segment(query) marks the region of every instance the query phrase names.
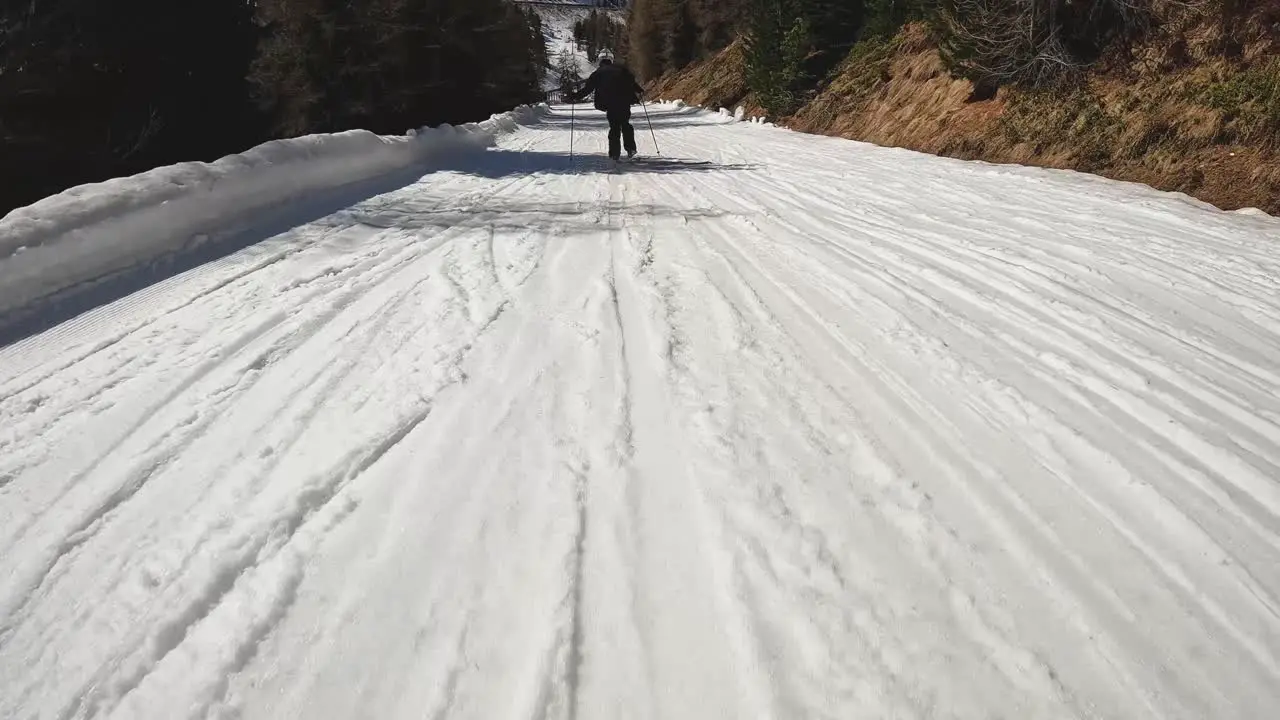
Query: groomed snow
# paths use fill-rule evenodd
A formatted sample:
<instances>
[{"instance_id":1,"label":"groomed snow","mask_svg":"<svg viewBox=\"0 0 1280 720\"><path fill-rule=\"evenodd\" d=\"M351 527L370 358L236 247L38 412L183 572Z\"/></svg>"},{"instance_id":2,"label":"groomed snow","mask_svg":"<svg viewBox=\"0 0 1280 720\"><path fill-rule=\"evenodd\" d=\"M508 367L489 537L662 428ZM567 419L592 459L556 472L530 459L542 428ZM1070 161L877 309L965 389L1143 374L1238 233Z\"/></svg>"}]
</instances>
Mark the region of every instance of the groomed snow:
<instances>
[{"instance_id":1,"label":"groomed snow","mask_svg":"<svg viewBox=\"0 0 1280 720\"><path fill-rule=\"evenodd\" d=\"M1276 716L1280 693L1280 222L1270 217L1218 211L1184 197L1074 173L960 162L734 121L732 116L661 104L650 108L665 160L602 173L602 117L578 107L576 148L592 155L569 161L569 110L559 107L393 191L367 198L0 349L0 718L698 718L1056 718L1257 720ZM82 207L67 196L50 205L73 215Z\"/></svg>"}]
</instances>

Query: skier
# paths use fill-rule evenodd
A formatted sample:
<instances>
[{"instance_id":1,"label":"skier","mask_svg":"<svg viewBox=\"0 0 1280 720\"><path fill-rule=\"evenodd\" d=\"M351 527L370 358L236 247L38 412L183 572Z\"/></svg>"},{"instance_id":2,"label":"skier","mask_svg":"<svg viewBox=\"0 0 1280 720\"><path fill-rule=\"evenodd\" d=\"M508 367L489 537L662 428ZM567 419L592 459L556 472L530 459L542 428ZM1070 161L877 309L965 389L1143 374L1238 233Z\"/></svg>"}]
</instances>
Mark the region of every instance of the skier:
<instances>
[{"instance_id":1,"label":"skier","mask_svg":"<svg viewBox=\"0 0 1280 720\"><path fill-rule=\"evenodd\" d=\"M615 64L611 55L607 52L600 55L598 69L593 72L579 92L569 97L571 103L581 102L586 96L594 92L594 104L597 109L605 112L609 125L609 158L615 163L620 159L621 149L620 145L624 145L629 158L633 158L637 151L634 130L630 122L631 106L638 102L643 90L630 70L623 65Z\"/></svg>"}]
</instances>

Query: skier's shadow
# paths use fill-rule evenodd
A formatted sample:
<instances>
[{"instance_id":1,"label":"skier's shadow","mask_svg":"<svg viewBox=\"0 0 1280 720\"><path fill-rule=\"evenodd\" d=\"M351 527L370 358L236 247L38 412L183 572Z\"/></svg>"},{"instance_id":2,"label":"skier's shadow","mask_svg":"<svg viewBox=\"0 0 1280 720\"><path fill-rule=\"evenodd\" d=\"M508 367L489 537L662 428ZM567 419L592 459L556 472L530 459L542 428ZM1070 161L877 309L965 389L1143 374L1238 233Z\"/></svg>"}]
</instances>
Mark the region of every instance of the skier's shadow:
<instances>
[{"instance_id":1,"label":"skier's shadow","mask_svg":"<svg viewBox=\"0 0 1280 720\"><path fill-rule=\"evenodd\" d=\"M571 154L566 151L514 151L491 149L471 163L447 168L446 171L489 178L499 178L522 175L570 175L612 172L608 158L597 154ZM617 171L621 174L682 174L717 173L754 170L758 165L742 163L722 163L675 157L658 156L619 163Z\"/></svg>"}]
</instances>

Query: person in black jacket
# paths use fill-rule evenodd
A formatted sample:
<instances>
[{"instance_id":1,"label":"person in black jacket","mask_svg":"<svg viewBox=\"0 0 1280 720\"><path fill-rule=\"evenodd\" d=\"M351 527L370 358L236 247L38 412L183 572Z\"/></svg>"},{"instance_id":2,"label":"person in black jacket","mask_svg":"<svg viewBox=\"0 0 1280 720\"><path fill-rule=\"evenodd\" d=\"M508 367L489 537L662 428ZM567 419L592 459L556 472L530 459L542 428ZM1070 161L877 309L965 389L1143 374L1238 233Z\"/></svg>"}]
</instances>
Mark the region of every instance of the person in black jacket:
<instances>
[{"instance_id":1,"label":"person in black jacket","mask_svg":"<svg viewBox=\"0 0 1280 720\"><path fill-rule=\"evenodd\" d=\"M580 102L588 95L594 92L594 104L597 109L605 112L609 123L609 156L614 162L620 158L622 144L630 157L634 157L637 151L634 130L630 122L631 107L638 102L643 90L630 70L623 65L614 63L609 54L602 54L599 60L599 68L593 72L579 92L569 97L570 102Z\"/></svg>"}]
</instances>

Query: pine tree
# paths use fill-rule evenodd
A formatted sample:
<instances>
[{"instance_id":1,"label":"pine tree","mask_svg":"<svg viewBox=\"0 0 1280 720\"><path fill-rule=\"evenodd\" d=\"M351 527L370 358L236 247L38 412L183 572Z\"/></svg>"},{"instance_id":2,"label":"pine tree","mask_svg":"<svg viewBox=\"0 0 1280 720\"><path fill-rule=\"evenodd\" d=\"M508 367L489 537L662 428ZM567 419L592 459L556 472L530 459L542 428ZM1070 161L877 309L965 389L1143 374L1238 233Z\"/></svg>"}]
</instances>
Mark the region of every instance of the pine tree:
<instances>
[{"instance_id":1,"label":"pine tree","mask_svg":"<svg viewBox=\"0 0 1280 720\"><path fill-rule=\"evenodd\" d=\"M541 17L533 8L525 8L525 21L529 34L529 42L532 54L531 61L536 68L537 84L541 87L545 76L550 66L547 50L547 41Z\"/></svg>"},{"instance_id":2,"label":"pine tree","mask_svg":"<svg viewBox=\"0 0 1280 720\"><path fill-rule=\"evenodd\" d=\"M696 60L709 57L732 43L742 23L743 12L750 0L633 0L627 24L629 34L626 39L633 68L642 80L649 80L667 71L681 69Z\"/></svg>"},{"instance_id":3,"label":"pine tree","mask_svg":"<svg viewBox=\"0 0 1280 720\"><path fill-rule=\"evenodd\" d=\"M574 35L577 48L581 51L585 52L589 61L595 63L603 50L618 52L625 29L623 25L617 21L609 14L592 9L587 16L574 24Z\"/></svg>"},{"instance_id":4,"label":"pine tree","mask_svg":"<svg viewBox=\"0 0 1280 720\"><path fill-rule=\"evenodd\" d=\"M744 5L743 0L691 0L690 5L694 21L699 30L698 47L698 57L706 57L728 46L735 38L741 22Z\"/></svg>"},{"instance_id":5,"label":"pine tree","mask_svg":"<svg viewBox=\"0 0 1280 720\"><path fill-rule=\"evenodd\" d=\"M646 82L660 76L666 69L663 59L664 39L660 13L662 0L633 0L627 25L629 30L628 46L631 68L641 82Z\"/></svg>"},{"instance_id":6,"label":"pine tree","mask_svg":"<svg viewBox=\"0 0 1280 720\"><path fill-rule=\"evenodd\" d=\"M773 115L784 115L795 109L799 100L799 93L809 80L803 65L812 43L809 23L803 12L802 0L751 0L748 12L748 27L746 35L746 58L747 84L756 94L764 108Z\"/></svg>"},{"instance_id":7,"label":"pine tree","mask_svg":"<svg viewBox=\"0 0 1280 720\"><path fill-rule=\"evenodd\" d=\"M865 20L865 6L862 0L750 0L747 10L746 55L748 84L772 114L785 114L795 109L805 92L810 90L846 57L861 34Z\"/></svg>"},{"instance_id":8,"label":"pine tree","mask_svg":"<svg viewBox=\"0 0 1280 720\"><path fill-rule=\"evenodd\" d=\"M924 19L930 16L937 7L937 0L865 0L863 29L859 39L880 38L889 38L910 21Z\"/></svg>"},{"instance_id":9,"label":"pine tree","mask_svg":"<svg viewBox=\"0 0 1280 720\"><path fill-rule=\"evenodd\" d=\"M573 54L567 51L563 51L558 56L554 70L557 81L557 88L564 94L575 93L583 81L577 59Z\"/></svg>"},{"instance_id":10,"label":"pine tree","mask_svg":"<svg viewBox=\"0 0 1280 720\"><path fill-rule=\"evenodd\" d=\"M255 62L252 77L279 130L287 135L359 127L389 134L425 124L471 121L540 97L539 82L545 62L545 42L527 14L506 0L371 0L357 4L346 0L258 0L258 16L271 30Z\"/></svg>"},{"instance_id":11,"label":"pine tree","mask_svg":"<svg viewBox=\"0 0 1280 720\"><path fill-rule=\"evenodd\" d=\"M664 20L666 40L663 57L665 67L672 69L680 69L690 64L700 56L698 45L700 31L694 19L690 0L668 0Z\"/></svg>"},{"instance_id":12,"label":"pine tree","mask_svg":"<svg viewBox=\"0 0 1280 720\"><path fill-rule=\"evenodd\" d=\"M219 0L117 0L111 3L45 0L38 2L11 2L0 17L0 213L77 184L98 181L184 160L209 160L243 149L263 138L265 127L249 99L245 77L257 37L249 4Z\"/></svg>"},{"instance_id":13,"label":"pine tree","mask_svg":"<svg viewBox=\"0 0 1280 720\"><path fill-rule=\"evenodd\" d=\"M826 74L848 55L850 50L859 37L864 23L865 7L863 0L802 0L800 10L809 25L811 43L805 63L806 71L811 77L820 78Z\"/></svg>"}]
</instances>

